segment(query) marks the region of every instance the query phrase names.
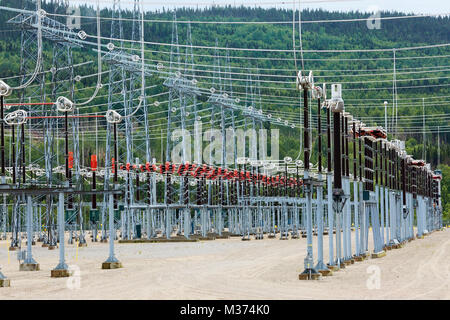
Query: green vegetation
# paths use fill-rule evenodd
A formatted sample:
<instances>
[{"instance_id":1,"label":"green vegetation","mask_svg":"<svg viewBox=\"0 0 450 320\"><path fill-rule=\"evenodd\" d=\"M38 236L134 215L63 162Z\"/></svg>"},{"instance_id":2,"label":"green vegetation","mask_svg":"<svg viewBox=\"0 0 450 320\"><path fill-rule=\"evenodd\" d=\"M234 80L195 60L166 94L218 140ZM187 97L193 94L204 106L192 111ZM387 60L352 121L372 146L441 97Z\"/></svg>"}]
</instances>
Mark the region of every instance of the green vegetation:
<instances>
[{"instance_id":1,"label":"green vegetation","mask_svg":"<svg viewBox=\"0 0 450 320\"><path fill-rule=\"evenodd\" d=\"M422 98L426 99L426 114L444 115L426 119L426 129L433 132L426 135L426 160L436 167L438 155L436 127L441 126L440 143L440 160L444 176L443 185L443 201L448 220L450 216L450 201L448 192L450 187L450 150L448 117L450 104L446 96L450 95L447 76L450 63L450 51L448 47L437 47L429 49L396 51L396 68L397 72L399 131L395 138L405 140L408 153L417 158L422 158L423 151L422 126ZM391 51L383 52L304 52L305 70L314 70L316 83L342 82L347 111L359 118L368 117L367 125L384 125L384 110L383 101L389 101L389 122L392 116L392 101L393 55ZM450 43L450 17L423 18L383 20L379 30L368 30L366 21L333 23L303 23L302 28L303 49L331 49L335 50L401 48ZM301 103L295 88L295 78L295 69L292 52L230 51L232 72L248 74L260 74L260 80L280 81L285 83L261 82L262 108L267 112L300 114ZM214 46L217 38L219 47L262 49L292 49L292 24L218 24L192 24L192 41L195 46ZM287 10L235 7L214 7L206 10L186 8L177 9L177 20L182 21L194 20L213 21L292 21L292 12ZM0 78L20 74L20 31L5 22L16 14L0 10ZM170 22L145 23L145 41L156 43L171 43L173 13L164 10L159 12L146 13L145 19L166 20ZM214 49L194 48L196 71L200 87L211 88L213 72ZM165 118L161 112L167 109L167 104L161 103L160 107L152 107L149 115L152 125L157 126L152 132L151 150L153 155L160 162L161 146L161 133L165 134ZM294 159L299 151L300 130L281 127L280 137L281 141L280 156L291 155ZM369 14L354 12L345 13L316 10L304 10L302 14L303 21L366 18ZM146 55L149 64L154 65L161 62L168 67L171 47L148 43ZM76 84L75 100L80 101L87 99L91 94L95 85L96 76L86 78ZM81 49L73 49L73 60L75 64L95 60L95 38L88 38L94 45ZM233 74L233 91L245 99L247 75ZM107 89L103 89L100 94L92 103L96 106L82 112L100 112L106 109ZM148 96L167 91L162 85L162 79L155 75L147 79L147 85L158 85L146 91ZM82 19L82 29L89 35L96 35L95 18ZM50 70L52 58L52 43L45 42L45 70ZM86 139L84 143L84 163L88 164L89 154L95 150L95 143ZM76 68L76 74L85 75L96 72L96 65L92 64ZM186 41L187 24L179 23L178 27L179 43L184 45ZM132 22L123 21L123 37L130 40L132 31ZM102 20L102 35L108 37L111 29L111 20ZM81 11L83 16L95 17L94 7L82 6ZM47 12L65 12L52 2L43 6ZM46 100L51 102L51 77L47 76ZM1 5L17 7L17 0L4 0ZM395 12L382 12L381 17L400 16L405 14ZM111 10L105 8L101 13L101 17L111 17ZM180 47L181 64L185 62L185 47ZM122 11L122 18L132 18L132 11ZM166 100L167 96L150 98L149 102ZM99 130L100 141L104 141L104 132ZM312 162L316 162L317 152L312 153ZM225 50L219 50L220 56L225 56ZM123 46L129 48L130 44L126 42ZM36 137L36 149L40 147ZM100 146L100 162L103 147ZM300 54L297 50L298 66ZM313 106L313 117L317 112ZM39 158L37 152L32 158ZM200 101L205 102L204 96Z\"/></svg>"}]
</instances>

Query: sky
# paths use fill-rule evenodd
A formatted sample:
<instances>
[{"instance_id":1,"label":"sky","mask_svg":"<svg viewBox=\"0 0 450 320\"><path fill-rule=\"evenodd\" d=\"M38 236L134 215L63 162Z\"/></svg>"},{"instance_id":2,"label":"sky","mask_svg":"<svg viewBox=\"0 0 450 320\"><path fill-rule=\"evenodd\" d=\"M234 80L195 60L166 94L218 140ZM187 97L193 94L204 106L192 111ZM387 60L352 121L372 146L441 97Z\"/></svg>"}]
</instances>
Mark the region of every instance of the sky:
<instances>
[{"instance_id":1,"label":"sky","mask_svg":"<svg viewBox=\"0 0 450 320\"><path fill-rule=\"evenodd\" d=\"M366 12L383 11L398 11L407 13L426 14L450 14L450 0L355 0L300 0L300 4L301 8L322 9L336 11L346 11L357 10ZM219 5L241 5L266 7L292 8L295 1L297 9L299 0L204 0L144 0L144 9L149 10L161 9L163 6L170 9L176 6L208 7L214 4ZM96 5L97 0L69 0L70 4L74 5L84 3ZM121 0L121 6L124 8L133 8L133 0ZM113 0L99 0L102 7L107 6L112 6Z\"/></svg>"}]
</instances>

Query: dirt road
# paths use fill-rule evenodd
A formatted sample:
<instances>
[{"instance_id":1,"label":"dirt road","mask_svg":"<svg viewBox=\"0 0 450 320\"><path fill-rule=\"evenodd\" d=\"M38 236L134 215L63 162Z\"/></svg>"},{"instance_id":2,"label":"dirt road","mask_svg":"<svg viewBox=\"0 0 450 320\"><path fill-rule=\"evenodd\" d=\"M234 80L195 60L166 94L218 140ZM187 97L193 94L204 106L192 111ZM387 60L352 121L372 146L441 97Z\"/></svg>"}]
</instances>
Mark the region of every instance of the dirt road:
<instances>
[{"instance_id":1,"label":"dirt road","mask_svg":"<svg viewBox=\"0 0 450 320\"><path fill-rule=\"evenodd\" d=\"M66 262L80 271L71 278L50 278L50 272L58 263L58 250L51 251L38 245L33 247L34 258L40 263L41 271L33 272L20 272L15 252L8 254L6 241L0 242L0 262L3 272L11 281L11 288L0 288L0 299L450 299L450 228L407 243L404 248L389 251L385 257L358 262L318 281L298 281L298 274L302 271L306 245L306 239L282 241L273 239L242 241L238 238L190 243L116 244L116 254L124 265L124 269L100 270L101 264L108 256L108 244L90 243L86 248L77 248L73 245L67 245ZM325 262L328 262L328 239L325 235Z\"/></svg>"}]
</instances>

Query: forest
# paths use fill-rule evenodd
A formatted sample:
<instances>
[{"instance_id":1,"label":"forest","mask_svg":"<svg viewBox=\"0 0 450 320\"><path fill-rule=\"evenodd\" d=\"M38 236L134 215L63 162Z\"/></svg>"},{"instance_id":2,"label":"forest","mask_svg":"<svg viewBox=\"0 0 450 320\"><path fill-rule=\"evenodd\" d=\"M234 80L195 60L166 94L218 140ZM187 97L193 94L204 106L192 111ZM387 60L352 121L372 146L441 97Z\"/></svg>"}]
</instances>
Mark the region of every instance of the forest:
<instances>
[{"instance_id":1,"label":"forest","mask_svg":"<svg viewBox=\"0 0 450 320\"><path fill-rule=\"evenodd\" d=\"M302 24L301 36L305 70L313 70L316 83L342 83L346 110L370 125L385 125L383 101L389 102L388 126L392 129L389 134L390 138L405 140L407 152L417 159L424 158L443 172L442 198L446 219L450 219L450 125L448 116L450 112L448 77L450 62L450 50L447 45L414 50L398 50L394 60L392 51L364 51L350 52L345 50L355 50L417 47L450 43L450 17L421 17L409 18L401 12L380 12L383 18L404 16L404 19L382 19L380 29L368 29L366 22L371 13L353 12L331 12L320 10L303 10L301 14ZM214 80L214 50L205 47L229 48L229 66L223 57L220 62L223 69L229 67L237 72L233 76L233 91L248 103L248 74L255 75L250 83L261 92L261 98L256 100L265 111L301 118L301 103L295 87L295 70L300 64L298 24L295 33L296 59L293 58L292 10L265 9L254 7L212 7L204 9L194 8L178 8L176 12L179 45L194 44L194 60L200 80L198 85L208 88ZM172 44L174 12L166 10L145 13L145 22L146 59L152 63L170 64L172 46L161 44ZM21 29L6 22L17 14L0 9L0 79L21 74ZM280 127L280 156L290 155L294 158L299 152L301 128ZM81 6L81 29L89 35L96 35L95 7ZM95 39L88 37L92 45L73 49L73 64L96 60ZM92 94L97 78L90 76L76 83L75 98L81 102ZM133 39L133 11L122 10L122 34L114 34L115 38ZM101 9L101 35L110 38L114 19L112 9ZM154 75L146 79L148 85L156 85L146 91L149 104L158 99L151 97L164 90L161 79ZM1 5L6 7L34 9L30 1L4 0ZM44 42L44 70L50 70L52 63L52 43ZM107 95L107 89L96 100L90 112L106 111ZM48 1L43 4L45 12L64 14L66 10L55 1ZM76 74L86 75L96 73L95 62L76 67ZM163 152L159 137L151 141L152 152L159 162ZM94 146L94 142L86 140L84 144L86 164ZM186 65L185 46L179 46L178 65ZM393 101L398 105L398 123L393 131ZM149 115L154 124L160 124L163 133L165 118ZM353 22L337 22L307 23L311 21L342 20L361 19ZM131 51L136 50L136 44L127 42L119 44ZM44 93L46 101L52 101L51 88ZM396 78L397 96L393 95L394 69ZM151 111L164 111L167 105L162 104ZM187 24L186 21L217 22ZM317 161L317 152L312 153L312 162ZM342 52L325 52L316 50L342 50ZM231 48L247 48L255 51L235 50ZM64 23L63 17L49 15ZM273 22L265 24L251 23L260 21ZM268 51L281 48L286 52ZM225 49L218 52L225 57ZM48 76L45 81L50 85L51 80ZM313 151L318 148L314 140ZM425 128L422 120L425 112ZM226 23L222 22L249 22L245 23ZM190 40L188 28L193 36ZM10 99L19 98L20 93ZM26 70L34 69L31 64Z\"/></svg>"}]
</instances>

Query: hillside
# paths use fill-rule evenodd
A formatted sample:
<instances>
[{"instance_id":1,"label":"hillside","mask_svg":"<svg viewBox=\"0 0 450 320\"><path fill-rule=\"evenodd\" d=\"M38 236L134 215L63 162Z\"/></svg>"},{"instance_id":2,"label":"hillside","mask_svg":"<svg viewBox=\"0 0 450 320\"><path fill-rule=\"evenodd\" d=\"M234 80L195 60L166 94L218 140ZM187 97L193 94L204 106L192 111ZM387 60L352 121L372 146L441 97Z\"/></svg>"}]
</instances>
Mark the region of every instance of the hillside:
<instances>
[{"instance_id":1,"label":"hillside","mask_svg":"<svg viewBox=\"0 0 450 320\"><path fill-rule=\"evenodd\" d=\"M200 87L209 88L213 80L214 50L203 47L214 47L217 39L218 47L255 49L255 51L229 50L230 64L233 69L233 91L245 97L248 74L259 74L262 109L291 117L300 115L298 94L295 88L295 69L292 52L261 51L261 49L292 50L292 10L233 7L213 7L206 10L182 8L176 11L177 21L252 22L264 21L271 22L284 21L288 23L256 24L226 24L217 23L207 24L191 23L192 44L201 48L194 47L194 61L198 66L196 71L200 78ZM450 126L448 114L450 110L448 81L450 61L450 47L445 46L416 50L405 50L396 52L396 75L398 90L398 131L396 137L406 140L407 152L420 159L423 153L422 122L422 97L425 102L426 124L426 160L436 167L438 160L437 127L440 126L440 160L444 172L450 172ZM379 30L368 30L366 21L329 23L308 23L306 21L356 19L366 19L370 14L357 12L343 13L314 10L304 10L302 14L302 42L304 50L343 50L399 48L423 46L450 43L450 17L427 17L383 20ZM358 117L367 117L366 124L384 125L384 110L383 101L389 101L389 116L391 122L393 96L392 92L393 66L392 51L362 52L304 52L304 70L313 70L317 83L342 82L347 111ZM163 20L167 22L146 22L145 27L145 41L156 43L147 45L146 58L154 64L161 63L169 64L170 47L161 44L171 44L173 12L146 12L145 20ZM0 10L0 78L20 74L20 31L5 22L16 14ZM298 153L300 131L281 127L280 156L290 155L295 157ZM76 99L81 101L92 95L93 89L79 90L95 86L96 77L90 76L77 83ZM90 46L89 50L76 48L73 52L73 64L96 60L95 46ZM97 34L95 18L81 19L81 29L91 36ZM107 90L102 90L90 112L104 111L107 100ZM154 95L163 91L161 79L154 75L146 81L157 86L147 90L147 95ZM44 70L51 69L52 53L52 43L45 42L44 47ZM95 62L75 69L77 75L88 75L96 72ZM186 45L188 24L178 23L179 44ZM450 214L450 200L446 191L450 188L450 176L445 174L444 189L446 211ZM101 30L104 37L110 37L111 20L102 20ZM130 40L132 32L132 22L123 21L123 36ZM158 156L161 152L160 141L158 137L152 140L152 153ZM95 17L95 9L85 6L81 8L82 16ZM65 11L51 3L42 6L48 13ZM150 119L164 129L164 119L159 116L150 115ZM405 16L398 12L381 12L382 18ZM2 1L2 6L17 7L17 0ZM105 9L100 13L103 18L111 17L112 11ZM121 18L132 18L132 12L124 11ZM162 104L151 111L163 111L167 106ZM181 61L184 61L185 47L180 47ZM51 89L46 92L46 100L51 101ZM86 142L85 146L92 149L94 144ZM222 69L226 66L225 59L221 59ZM312 160L316 161L317 153L313 151ZM219 50L221 55L225 57L225 50ZM296 63L300 64L299 50ZM295 34L297 47L299 35ZM45 79L50 85L50 76ZM149 103L157 100L151 97ZM131 47L128 42L123 47ZM88 38L93 44L95 39ZM253 76L253 82L259 77Z\"/></svg>"}]
</instances>

